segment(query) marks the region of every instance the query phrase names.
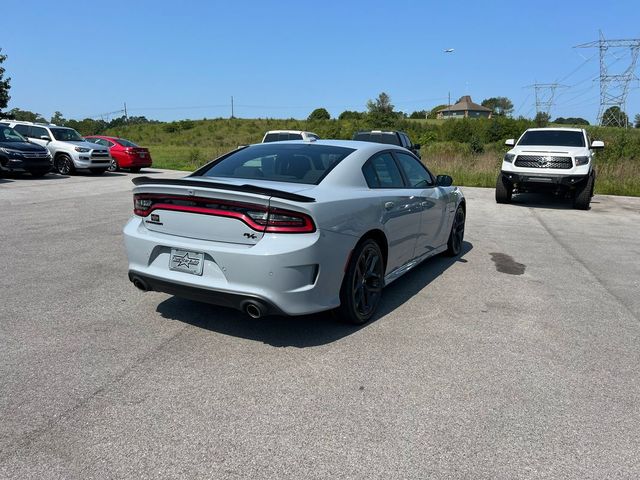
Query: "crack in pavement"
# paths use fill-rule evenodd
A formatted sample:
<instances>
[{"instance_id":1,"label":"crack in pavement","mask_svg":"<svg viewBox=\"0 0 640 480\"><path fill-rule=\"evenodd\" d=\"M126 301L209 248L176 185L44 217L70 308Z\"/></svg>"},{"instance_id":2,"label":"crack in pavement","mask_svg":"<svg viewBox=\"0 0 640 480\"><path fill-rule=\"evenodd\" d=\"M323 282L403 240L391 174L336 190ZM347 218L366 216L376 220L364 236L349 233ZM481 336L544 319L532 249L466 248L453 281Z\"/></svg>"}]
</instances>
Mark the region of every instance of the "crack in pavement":
<instances>
[{"instance_id":1,"label":"crack in pavement","mask_svg":"<svg viewBox=\"0 0 640 480\"><path fill-rule=\"evenodd\" d=\"M152 359L170 343L176 339L191 327L186 324L184 327L152 349L138 356L129 366L84 398L81 399L59 415L55 415L51 418L43 425L21 435L22 438L8 445L7 449L3 452L0 451L0 461L4 461L15 455L20 451L28 447L34 443L45 434L55 427L68 420L77 412L87 405L89 402L103 393L107 392L113 387L123 381L132 372Z\"/></svg>"}]
</instances>

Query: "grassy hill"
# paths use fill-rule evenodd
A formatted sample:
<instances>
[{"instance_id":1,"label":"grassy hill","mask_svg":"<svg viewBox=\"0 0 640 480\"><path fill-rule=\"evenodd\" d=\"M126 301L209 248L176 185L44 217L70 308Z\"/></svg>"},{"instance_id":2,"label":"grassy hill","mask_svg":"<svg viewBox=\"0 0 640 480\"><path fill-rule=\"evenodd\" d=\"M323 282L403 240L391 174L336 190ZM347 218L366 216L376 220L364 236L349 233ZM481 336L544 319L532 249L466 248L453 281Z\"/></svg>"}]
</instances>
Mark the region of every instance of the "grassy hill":
<instances>
[{"instance_id":1,"label":"grassy hill","mask_svg":"<svg viewBox=\"0 0 640 480\"><path fill-rule=\"evenodd\" d=\"M175 122L128 125L108 130L105 134L124 137L149 148L156 167L192 171L207 162L241 145L260 142L266 130L289 129L314 131L324 138L350 139L355 131L371 129L366 120L334 120L310 122L301 120L253 119L214 119L210 120L187 120ZM493 187L505 150L504 139L517 137L527 128L533 126L531 121L500 118L493 120L454 120L440 121L400 120L392 128L406 131L414 142L422 144L423 161L436 173L450 173L458 185ZM640 196L640 129L625 129L590 127L592 138L605 140L606 149L598 155L596 162L598 177L596 184L596 193Z\"/></svg>"}]
</instances>

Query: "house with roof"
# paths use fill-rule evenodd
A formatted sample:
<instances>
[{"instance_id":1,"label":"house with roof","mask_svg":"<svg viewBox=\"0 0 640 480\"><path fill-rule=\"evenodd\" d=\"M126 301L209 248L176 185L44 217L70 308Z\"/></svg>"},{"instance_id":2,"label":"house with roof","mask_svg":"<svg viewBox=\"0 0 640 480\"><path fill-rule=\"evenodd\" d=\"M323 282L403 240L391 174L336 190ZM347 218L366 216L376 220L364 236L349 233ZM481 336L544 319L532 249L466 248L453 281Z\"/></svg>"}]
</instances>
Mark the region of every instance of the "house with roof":
<instances>
[{"instance_id":1,"label":"house with roof","mask_svg":"<svg viewBox=\"0 0 640 480\"><path fill-rule=\"evenodd\" d=\"M492 110L491 109L478 104L474 103L469 95L465 95L456 103L438 111L437 114L437 119L458 118L491 118L492 114Z\"/></svg>"}]
</instances>

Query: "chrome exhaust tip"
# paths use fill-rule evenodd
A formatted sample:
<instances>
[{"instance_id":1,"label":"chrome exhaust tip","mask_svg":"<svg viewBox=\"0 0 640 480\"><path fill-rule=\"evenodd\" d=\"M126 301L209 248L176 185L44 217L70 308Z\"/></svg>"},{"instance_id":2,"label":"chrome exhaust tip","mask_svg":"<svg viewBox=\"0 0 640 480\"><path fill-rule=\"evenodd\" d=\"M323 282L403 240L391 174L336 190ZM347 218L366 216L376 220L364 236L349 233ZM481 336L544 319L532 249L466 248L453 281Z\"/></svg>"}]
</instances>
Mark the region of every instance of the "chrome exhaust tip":
<instances>
[{"instance_id":1,"label":"chrome exhaust tip","mask_svg":"<svg viewBox=\"0 0 640 480\"><path fill-rule=\"evenodd\" d=\"M264 314L262 306L256 302L247 302L244 309L245 313L254 319L258 319L261 318Z\"/></svg>"}]
</instances>

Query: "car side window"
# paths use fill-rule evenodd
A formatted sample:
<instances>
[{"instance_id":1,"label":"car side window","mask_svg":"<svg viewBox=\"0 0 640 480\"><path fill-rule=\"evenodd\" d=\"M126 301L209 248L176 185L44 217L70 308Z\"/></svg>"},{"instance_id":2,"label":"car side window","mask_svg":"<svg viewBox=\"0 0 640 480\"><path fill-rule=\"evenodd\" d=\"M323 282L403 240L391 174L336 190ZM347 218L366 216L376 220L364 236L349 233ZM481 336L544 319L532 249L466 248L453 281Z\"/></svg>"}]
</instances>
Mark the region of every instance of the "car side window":
<instances>
[{"instance_id":1,"label":"car side window","mask_svg":"<svg viewBox=\"0 0 640 480\"><path fill-rule=\"evenodd\" d=\"M105 140L105 146L109 147L110 148L115 146L115 143L107 140Z\"/></svg>"},{"instance_id":2,"label":"car side window","mask_svg":"<svg viewBox=\"0 0 640 480\"><path fill-rule=\"evenodd\" d=\"M398 160L401 167L409 184L409 188L425 188L434 186L433 178L424 165L412 156L401 152L394 152L394 154Z\"/></svg>"},{"instance_id":3,"label":"car side window","mask_svg":"<svg viewBox=\"0 0 640 480\"><path fill-rule=\"evenodd\" d=\"M30 132L29 133L30 128L28 125L18 124L13 128L17 131L17 132L27 137L31 137Z\"/></svg>"},{"instance_id":4,"label":"car side window","mask_svg":"<svg viewBox=\"0 0 640 480\"><path fill-rule=\"evenodd\" d=\"M38 139L42 136L46 136L51 138L51 137L46 129L41 127L32 126L31 129L31 136Z\"/></svg>"},{"instance_id":5,"label":"car side window","mask_svg":"<svg viewBox=\"0 0 640 480\"><path fill-rule=\"evenodd\" d=\"M367 183L370 188L404 188L404 183L401 174L392 155L388 152L374 156L365 163L362 170Z\"/></svg>"}]
</instances>

